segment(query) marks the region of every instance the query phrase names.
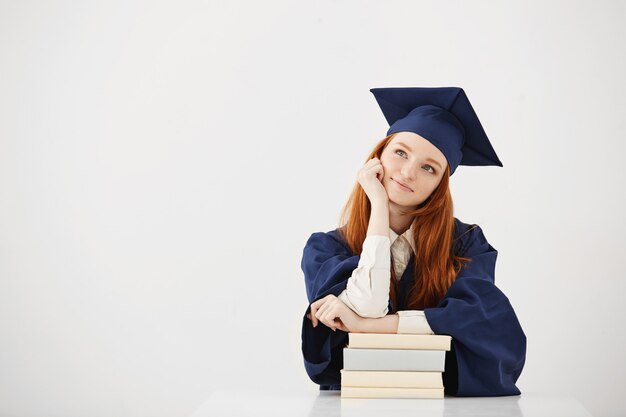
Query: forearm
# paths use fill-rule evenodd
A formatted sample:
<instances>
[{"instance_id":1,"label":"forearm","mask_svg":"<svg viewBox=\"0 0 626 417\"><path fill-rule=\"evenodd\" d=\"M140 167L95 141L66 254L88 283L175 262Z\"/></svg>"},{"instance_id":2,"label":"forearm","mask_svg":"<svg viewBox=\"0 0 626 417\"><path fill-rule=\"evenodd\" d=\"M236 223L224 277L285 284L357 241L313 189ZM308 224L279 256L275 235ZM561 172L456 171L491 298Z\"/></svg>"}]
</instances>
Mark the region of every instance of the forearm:
<instances>
[{"instance_id":1,"label":"forearm","mask_svg":"<svg viewBox=\"0 0 626 417\"><path fill-rule=\"evenodd\" d=\"M389 236L389 208L388 203L381 204L377 203L376 204L372 204L369 222L368 225L367 236L377 235L380 236Z\"/></svg>"},{"instance_id":2,"label":"forearm","mask_svg":"<svg viewBox=\"0 0 626 417\"><path fill-rule=\"evenodd\" d=\"M376 318L383 317L388 313L388 307L391 263L390 259L389 214L388 203L382 204L375 202L372 206L368 228L368 235L363 243L363 248L358 266L353 272L348 281L346 288L338 297L341 301L362 317Z\"/></svg>"},{"instance_id":3,"label":"forearm","mask_svg":"<svg viewBox=\"0 0 626 417\"><path fill-rule=\"evenodd\" d=\"M361 328L358 330L363 333L390 333L394 334L397 333L399 318L398 314L389 314L384 317L378 318L362 318Z\"/></svg>"}]
</instances>

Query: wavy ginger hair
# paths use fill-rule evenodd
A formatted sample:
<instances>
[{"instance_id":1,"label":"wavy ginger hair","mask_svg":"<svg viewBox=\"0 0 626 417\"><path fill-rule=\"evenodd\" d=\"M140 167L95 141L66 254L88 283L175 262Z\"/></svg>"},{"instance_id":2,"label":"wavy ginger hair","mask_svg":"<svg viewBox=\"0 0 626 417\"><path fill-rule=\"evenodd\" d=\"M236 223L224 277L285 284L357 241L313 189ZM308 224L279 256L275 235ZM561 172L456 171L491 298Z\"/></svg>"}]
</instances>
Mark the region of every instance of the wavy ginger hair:
<instances>
[{"instance_id":1,"label":"wavy ginger hair","mask_svg":"<svg viewBox=\"0 0 626 417\"><path fill-rule=\"evenodd\" d=\"M470 259L455 255L453 247L454 222L452 197L449 188L449 167L447 167L438 186L425 201L414 210L407 213L413 217L413 239L416 250L414 268L413 283L406 297L405 310L423 310L424 308L435 307L454 281L464 263ZM339 232L354 253L361 253L367 232L371 209L371 203L358 180L341 214ZM395 134L386 137L376 145L366 161L375 157L379 158ZM390 297L393 303L393 313L397 308L397 282L392 261L390 287Z\"/></svg>"}]
</instances>

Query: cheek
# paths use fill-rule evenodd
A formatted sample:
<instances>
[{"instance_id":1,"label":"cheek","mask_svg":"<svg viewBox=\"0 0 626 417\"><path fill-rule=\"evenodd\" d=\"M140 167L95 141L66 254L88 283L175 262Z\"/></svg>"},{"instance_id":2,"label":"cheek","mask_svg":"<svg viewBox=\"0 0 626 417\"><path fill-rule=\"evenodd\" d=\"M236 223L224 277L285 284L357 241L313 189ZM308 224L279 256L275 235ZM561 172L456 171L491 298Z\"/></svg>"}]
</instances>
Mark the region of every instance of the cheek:
<instances>
[{"instance_id":1,"label":"cheek","mask_svg":"<svg viewBox=\"0 0 626 417\"><path fill-rule=\"evenodd\" d=\"M394 165L393 158L391 158L391 157L387 155L388 156L382 156L380 159L380 161L383 166L383 168L390 168Z\"/></svg>"},{"instance_id":2,"label":"cheek","mask_svg":"<svg viewBox=\"0 0 626 417\"><path fill-rule=\"evenodd\" d=\"M434 192L438 186L441 180L440 178L433 178L431 183L429 187L430 189L430 193Z\"/></svg>"},{"instance_id":3,"label":"cheek","mask_svg":"<svg viewBox=\"0 0 626 417\"><path fill-rule=\"evenodd\" d=\"M421 184L422 184L422 187L420 187L420 193L425 197L427 197L431 195L437 187L439 183L439 180L435 178L429 177L423 177Z\"/></svg>"}]
</instances>

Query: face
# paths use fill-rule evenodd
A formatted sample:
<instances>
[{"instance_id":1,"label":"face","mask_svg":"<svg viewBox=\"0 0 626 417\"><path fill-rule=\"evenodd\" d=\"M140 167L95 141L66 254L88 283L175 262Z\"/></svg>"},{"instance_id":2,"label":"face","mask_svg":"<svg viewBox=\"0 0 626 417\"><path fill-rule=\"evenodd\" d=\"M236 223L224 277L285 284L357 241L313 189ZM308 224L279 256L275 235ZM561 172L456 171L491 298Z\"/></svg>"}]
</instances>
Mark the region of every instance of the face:
<instances>
[{"instance_id":1,"label":"face","mask_svg":"<svg viewBox=\"0 0 626 417\"><path fill-rule=\"evenodd\" d=\"M440 183L447 165L447 160L441 151L426 139L413 132L397 132L383 151L380 159L384 169L383 184L387 192L391 204L413 209L426 200Z\"/></svg>"}]
</instances>

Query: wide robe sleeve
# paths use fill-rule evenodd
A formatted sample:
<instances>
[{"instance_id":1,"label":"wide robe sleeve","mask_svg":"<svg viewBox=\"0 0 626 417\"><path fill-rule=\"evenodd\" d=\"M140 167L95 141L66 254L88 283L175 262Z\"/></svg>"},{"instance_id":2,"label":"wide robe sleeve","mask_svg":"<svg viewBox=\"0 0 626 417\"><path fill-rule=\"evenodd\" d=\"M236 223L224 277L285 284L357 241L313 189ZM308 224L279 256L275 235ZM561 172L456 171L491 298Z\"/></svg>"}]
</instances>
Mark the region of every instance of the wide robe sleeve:
<instances>
[{"instance_id":1,"label":"wide robe sleeve","mask_svg":"<svg viewBox=\"0 0 626 417\"><path fill-rule=\"evenodd\" d=\"M436 308L428 308L424 310L428 323L436 334L445 334L453 337L451 352L447 352L444 379L446 393L459 396L492 396L519 395L520 391L515 384L524 366L526 350L526 338L515 313L508 299L495 285L495 266L497 251L487 241L480 227L476 225L461 234L458 242L460 250L456 253L472 260L461 269L456 279Z\"/></svg>"},{"instance_id":2,"label":"wide robe sleeve","mask_svg":"<svg viewBox=\"0 0 626 417\"><path fill-rule=\"evenodd\" d=\"M343 348L347 343L347 333L340 330L333 331L320 322L316 327L312 327L312 321L305 316L310 312L310 304L330 294L337 296L346 289L347 283L353 271L357 268L360 256L352 254L347 245L341 241L337 231L326 233L313 233L308 240L303 251L301 266L304 273L305 282L309 305L303 317L302 330L302 349L306 371L313 382L321 385L320 389L336 389L332 387L340 384L340 371L343 366Z\"/></svg>"}]
</instances>

